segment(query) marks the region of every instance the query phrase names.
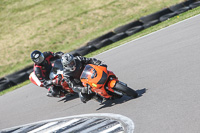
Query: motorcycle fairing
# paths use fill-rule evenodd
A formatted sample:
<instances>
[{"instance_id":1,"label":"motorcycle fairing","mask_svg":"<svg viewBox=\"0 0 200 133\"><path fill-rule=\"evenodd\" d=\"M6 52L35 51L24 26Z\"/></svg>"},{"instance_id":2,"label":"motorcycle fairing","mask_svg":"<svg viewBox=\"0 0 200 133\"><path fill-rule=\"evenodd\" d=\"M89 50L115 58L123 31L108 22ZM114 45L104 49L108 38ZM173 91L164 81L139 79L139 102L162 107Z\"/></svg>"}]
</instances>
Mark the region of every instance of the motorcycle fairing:
<instances>
[{"instance_id":1,"label":"motorcycle fairing","mask_svg":"<svg viewBox=\"0 0 200 133\"><path fill-rule=\"evenodd\" d=\"M104 83L105 85L106 79L107 81L108 76L106 67L102 66L100 66L96 67L95 65L91 64L87 65L86 65L84 69L82 74L81 75L81 80L84 82L88 82L90 84L95 83L96 88L100 88Z\"/></svg>"},{"instance_id":2,"label":"motorcycle fairing","mask_svg":"<svg viewBox=\"0 0 200 133\"><path fill-rule=\"evenodd\" d=\"M87 84L91 86L92 87L91 90L102 96L106 98L110 98L111 96L106 92L105 87L108 79L110 79L107 77L111 76L115 77L114 73L110 71L109 72L105 66L97 66L92 64L88 64L83 71L83 72L81 76L81 80L84 86L87 86ZM113 92L112 88L108 88L109 91ZM112 80L117 80L117 78L116 78Z\"/></svg>"},{"instance_id":3,"label":"motorcycle fairing","mask_svg":"<svg viewBox=\"0 0 200 133\"><path fill-rule=\"evenodd\" d=\"M108 75L103 71L101 79L99 80L97 84L104 84L106 82Z\"/></svg>"},{"instance_id":4,"label":"motorcycle fairing","mask_svg":"<svg viewBox=\"0 0 200 133\"><path fill-rule=\"evenodd\" d=\"M37 77L33 71L29 76L29 80L33 83L38 86L43 87L43 85Z\"/></svg>"}]
</instances>

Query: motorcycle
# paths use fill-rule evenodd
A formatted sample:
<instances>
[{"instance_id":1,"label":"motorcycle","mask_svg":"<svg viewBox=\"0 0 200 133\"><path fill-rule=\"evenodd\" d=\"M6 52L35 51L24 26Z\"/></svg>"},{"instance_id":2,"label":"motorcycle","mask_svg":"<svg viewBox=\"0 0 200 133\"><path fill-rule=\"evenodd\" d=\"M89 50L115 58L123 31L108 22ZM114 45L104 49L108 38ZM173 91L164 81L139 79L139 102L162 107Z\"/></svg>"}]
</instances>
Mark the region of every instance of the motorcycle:
<instances>
[{"instance_id":1,"label":"motorcycle","mask_svg":"<svg viewBox=\"0 0 200 133\"><path fill-rule=\"evenodd\" d=\"M64 81L63 76L63 67L60 59L58 59L53 62L55 63L52 63L52 68L49 75L49 80L50 78L53 82L53 86L54 85L57 87L66 94L71 93L69 94L73 94L75 92L68 86L67 82L62 82ZM29 80L34 84L40 87L44 87L43 83L41 83L39 79L37 77L33 71L29 76ZM58 78L60 74L62 76L61 78L61 82L58 82Z\"/></svg>"},{"instance_id":2,"label":"motorcycle","mask_svg":"<svg viewBox=\"0 0 200 133\"><path fill-rule=\"evenodd\" d=\"M89 64L87 65L86 65L82 73L80 78L83 85L83 86L88 88L88 94L89 94L93 93L96 100L100 98L101 99L113 99L120 98L124 95L126 95L133 98L137 98L138 96L137 92L134 90L128 87L127 84L124 83L118 80L118 77L111 71L107 70L107 66L103 65L98 66L98 65Z\"/></svg>"}]
</instances>

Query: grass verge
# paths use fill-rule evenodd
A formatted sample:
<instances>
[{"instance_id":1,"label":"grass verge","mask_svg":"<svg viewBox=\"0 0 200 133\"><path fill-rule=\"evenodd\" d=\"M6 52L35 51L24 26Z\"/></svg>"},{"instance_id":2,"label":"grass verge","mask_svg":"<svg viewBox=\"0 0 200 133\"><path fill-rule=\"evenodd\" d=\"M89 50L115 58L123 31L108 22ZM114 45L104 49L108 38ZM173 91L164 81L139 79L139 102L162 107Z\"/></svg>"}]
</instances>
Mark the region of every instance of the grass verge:
<instances>
[{"instance_id":1,"label":"grass verge","mask_svg":"<svg viewBox=\"0 0 200 133\"><path fill-rule=\"evenodd\" d=\"M169 20L163 22L151 27L131 36L122 40L107 46L100 49L85 56L87 57L91 57L108 50L123 44L130 41L146 35L159 30L161 29L169 26L176 23L189 18L196 15L200 14L200 7L193 9L174 17L169 19ZM25 81L25 82L16 86L10 88L1 92L0 91L0 96L6 93L21 87L25 85L30 83L30 81Z\"/></svg>"},{"instance_id":2,"label":"grass verge","mask_svg":"<svg viewBox=\"0 0 200 133\"><path fill-rule=\"evenodd\" d=\"M21 69L26 66L32 64L30 57L31 52L36 49L43 51L51 51L55 52L58 51L69 52L83 45L90 40L103 34L121 25L140 18L141 17L153 13L162 9L163 8L179 3L185 0L130 0L92 0L61 0L57 1L53 0L1 0L0 3L0 52L0 77L1 77Z\"/></svg>"}]
</instances>

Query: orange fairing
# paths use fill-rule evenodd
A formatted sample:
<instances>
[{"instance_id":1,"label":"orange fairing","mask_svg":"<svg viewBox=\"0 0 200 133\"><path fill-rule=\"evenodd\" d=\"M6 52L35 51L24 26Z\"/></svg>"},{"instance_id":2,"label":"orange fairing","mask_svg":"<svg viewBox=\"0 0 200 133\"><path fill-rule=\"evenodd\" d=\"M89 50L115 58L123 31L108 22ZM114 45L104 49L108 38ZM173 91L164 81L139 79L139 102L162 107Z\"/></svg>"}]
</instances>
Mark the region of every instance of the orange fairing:
<instances>
[{"instance_id":1,"label":"orange fairing","mask_svg":"<svg viewBox=\"0 0 200 133\"><path fill-rule=\"evenodd\" d=\"M88 64L83 71L82 75L81 76L81 81L85 87L86 85L87 87L87 84L90 86L92 91L106 98L110 98L112 96L108 95L108 94L105 89L106 86L105 86L109 78L107 78L111 75L110 74L107 70L108 69L104 66L97 66L92 64ZM114 85L114 80L113 83Z\"/></svg>"},{"instance_id":2,"label":"orange fairing","mask_svg":"<svg viewBox=\"0 0 200 133\"><path fill-rule=\"evenodd\" d=\"M102 86L106 81L108 76L106 67L101 66L97 66L90 64L91 65L87 65L84 70L81 76L81 80L83 83L83 85L89 84L91 86L98 88Z\"/></svg>"}]
</instances>

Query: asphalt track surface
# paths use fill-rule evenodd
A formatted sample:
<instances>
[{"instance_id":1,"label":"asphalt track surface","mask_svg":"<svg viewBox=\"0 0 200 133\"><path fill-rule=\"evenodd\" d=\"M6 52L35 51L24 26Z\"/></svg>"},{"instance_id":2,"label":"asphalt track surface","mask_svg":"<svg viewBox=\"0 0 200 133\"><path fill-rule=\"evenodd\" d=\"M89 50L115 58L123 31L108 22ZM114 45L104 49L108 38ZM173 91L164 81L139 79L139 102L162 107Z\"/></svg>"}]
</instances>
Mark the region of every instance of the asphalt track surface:
<instances>
[{"instance_id":1,"label":"asphalt track surface","mask_svg":"<svg viewBox=\"0 0 200 133\"><path fill-rule=\"evenodd\" d=\"M192 18L156 32L108 51L94 57L104 61L108 65L108 69L113 71L118 76L120 80L126 82L129 86L138 91L138 93L143 95L136 99L130 99L127 97L113 101L108 101L101 105L97 102L92 100L85 104L80 101L78 97L68 97L67 100L63 99L45 97L47 90L38 87L33 84L29 84L21 88L0 97L0 129L2 129L29 123L50 119L83 114L98 113L111 113L123 115L133 120L135 127L135 133L156 133L154 132L163 133L198 133L200 130L200 51L200 15L199 15ZM145 88L148 90L144 93Z\"/></svg>"}]
</instances>

